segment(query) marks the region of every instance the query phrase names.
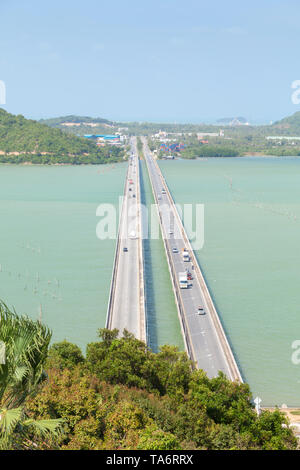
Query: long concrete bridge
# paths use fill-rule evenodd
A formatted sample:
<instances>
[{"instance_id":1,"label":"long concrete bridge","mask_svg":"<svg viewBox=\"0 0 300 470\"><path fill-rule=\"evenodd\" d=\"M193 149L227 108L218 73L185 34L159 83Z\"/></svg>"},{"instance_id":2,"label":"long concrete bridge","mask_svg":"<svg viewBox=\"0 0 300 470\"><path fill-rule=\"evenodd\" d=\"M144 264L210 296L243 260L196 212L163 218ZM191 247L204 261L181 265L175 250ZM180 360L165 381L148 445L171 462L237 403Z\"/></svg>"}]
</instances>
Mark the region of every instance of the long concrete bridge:
<instances>
[{"instance_id":1,"label":"long concrete bridge","mask_svg":"<svg viewBox=\"0 0 300 470\"><path fill-rule=\"evenodd\" d=\"M177 308L186 350L189 356L196 366L206 371L209 377L216 377L219 371L223 371L230 380L242 382L242 378L197 260L165 180L148 146L146 138L142 138L143 144L143 149L157 210ZM147 340L147 325L145 301L142 236L140 198L139 163L136 142L136 138L131 138L131 156L129 163L124 192L124 200L120 219L107 316L106 326L111 329L117 327L121 333L125 327L143 342ZM188 289L181 289L179 284L178 273L186 271L187 267L194 277ZM180 253L184 249L188 250L190 257L190 262L184 261ZM205 315L197 314L199 304L204 307Z\"/></svg>"}]
</instances>

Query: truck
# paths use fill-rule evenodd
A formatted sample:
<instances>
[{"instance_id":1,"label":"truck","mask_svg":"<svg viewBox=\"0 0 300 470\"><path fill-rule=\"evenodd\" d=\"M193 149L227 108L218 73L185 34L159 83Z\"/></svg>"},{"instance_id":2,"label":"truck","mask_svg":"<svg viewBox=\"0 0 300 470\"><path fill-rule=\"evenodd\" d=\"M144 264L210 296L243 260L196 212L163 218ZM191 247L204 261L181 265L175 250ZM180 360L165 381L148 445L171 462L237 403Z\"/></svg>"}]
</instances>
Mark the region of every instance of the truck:
<instances>
[{"instance_id":1,"label":"truck","mask_svg":"<svg viewBox=\"0 0 300 470\"><path fill-rule=\"evenodd\" d=\"M180 288L188 288L188 285L187 272L180 272L178 273L179 281Z\"/></svg>"},{"instance_id":2,"label":"truck","mask_svg":"<svg viewBox=\"0 0 300 470\"><path fill-rule=\"evenodd\" d=\"M183 261L188 262L190 261L190 258L189 253L184 247L182 250L182 255Z\"/></svg>"}]
</instances>

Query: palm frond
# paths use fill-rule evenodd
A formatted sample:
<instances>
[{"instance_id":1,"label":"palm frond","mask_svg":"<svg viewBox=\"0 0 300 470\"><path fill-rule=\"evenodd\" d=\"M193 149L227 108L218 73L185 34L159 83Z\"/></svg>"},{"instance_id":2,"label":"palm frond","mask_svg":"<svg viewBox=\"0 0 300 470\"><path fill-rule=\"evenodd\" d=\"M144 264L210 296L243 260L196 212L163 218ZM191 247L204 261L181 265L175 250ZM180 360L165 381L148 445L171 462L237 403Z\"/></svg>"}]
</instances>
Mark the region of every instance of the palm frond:
<instances>
[{"instance_id":1,"label":"palm frond","mask_svg":"<svg viewBox=\"0 0 300 470\"><path fill-rule=\"evenodd\" d=\"M22 419L23 409L20 407L17 408L9 409L4 408L0 410L0 435L4 436L8 435L13 432L13 431L16 426L20 421Z\"/></svg>"}]
</instances>

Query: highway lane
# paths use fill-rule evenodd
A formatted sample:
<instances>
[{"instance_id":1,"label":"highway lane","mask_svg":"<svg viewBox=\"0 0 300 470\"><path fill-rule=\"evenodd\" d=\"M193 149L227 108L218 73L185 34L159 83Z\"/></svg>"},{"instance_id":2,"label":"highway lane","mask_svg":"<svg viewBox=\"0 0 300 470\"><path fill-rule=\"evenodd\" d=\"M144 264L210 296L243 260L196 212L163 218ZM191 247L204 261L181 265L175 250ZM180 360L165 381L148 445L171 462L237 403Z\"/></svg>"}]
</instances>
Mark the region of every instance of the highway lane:
<instances>
[{"instance_id":1,"label":"highway lane","mask_svg":"<svg viewBox=\"0 0 300 470\"><path fill-rule=\"evenodd\" d=\"M167 190L165 194L161 194L164 189L164 183L154 161L145 138L143 138L144 152L151 181L156 197L167 244L177 274L186 270L190 271L194 277L188 289L179 289L184 307L186 323L192 346L192 352L198 368L204 369L209 377L213 377L217 376L219 371L223 371L230 379L233 379L232 374L219 337L216 331L209 308L197 277L190 262L183 261L181 252L185 245L180 226L173 209L173 203L170 199ZM204 307L205 315L198 315L197 310L200 305ZM171 248L177 248L179 253L173 253Z\"/></svg>"},{"instance_id":2,"label":"highway lane","mask_svg":"<svg viewBox=\"0 0 300 470\"><path fill-rule=\"evenodd\" d=\"M136 145L136 138L131 138L131 154L125 186L122 214L119 223L119 255L116 260L117 265L117 269L111 309L109 328L118 328L121 334L125 328L140 339L145 340L145 327L143 317L144 312L141 312L140 291L140 258L139 245L140 229L137 215L138 205L139 186L138 155Z\"/></svg>"}]
</instances>

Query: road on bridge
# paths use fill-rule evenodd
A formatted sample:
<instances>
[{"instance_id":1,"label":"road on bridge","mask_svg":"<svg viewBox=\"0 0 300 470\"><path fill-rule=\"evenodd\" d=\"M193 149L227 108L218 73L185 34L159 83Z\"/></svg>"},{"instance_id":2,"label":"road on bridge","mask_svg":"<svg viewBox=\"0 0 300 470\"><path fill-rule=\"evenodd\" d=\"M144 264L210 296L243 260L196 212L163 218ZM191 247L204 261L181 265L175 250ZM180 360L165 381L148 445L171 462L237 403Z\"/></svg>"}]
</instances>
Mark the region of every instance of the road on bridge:
<instances>
[{"instance_id":1,"label":"road on bridge","mask_svg":"<svg viewBox=\"0 0 300 470\"><path fill-rule=\"evenodd\" d=\"M132 137L130 143L131 149L131 153L125 186L123 203L121 215L119 223L119 234L117 254L115 261L116 274L112 281L114 284L111 288L111 298L109 304L107 326L111 329L117 328L121 333L126 329L140 339L144 341L146 340L144 312L143 285L143 271L142 273L143 265L141 249L141 234L139 210L139 196L140 192L139 183L139 164L136 138Z\"/></svg>"},{"instance_id":2,"label":"road on bridge","mask_svg":"<svg viewBox=\"0 0 300 470\"><path fill-rule=\"evenodd\" d=\"M183 272L187 270L192 274L193 279L189 288L183 289L178 289L180 292L185 314L185 321L190 339L193 355L198 367L206 371L209 377L213 377L217 376L219 371L223 371L231 380L235 380L236 378L228 364L220 338L217 333L215 326L212 320L212 313L194 270L191 262L183 261L182 251L186 246L182 234L182 227L174 213L174 201L170 199L165 183L149 149L146 138L142 138L143 142L144 153L155 197L161 217L161 221L165 235L165 240L169 253L172 258L176 273ZM197 314L198 306L204 306L205 315ZM173 248L178 249L177 253L173 253Z\"/></svg>"}]
</instances>

